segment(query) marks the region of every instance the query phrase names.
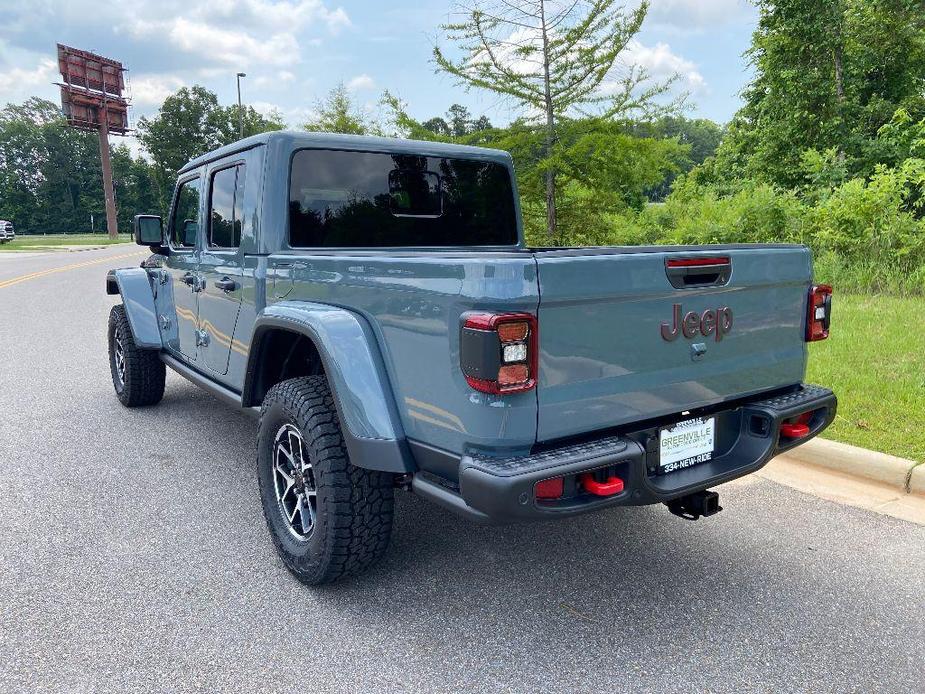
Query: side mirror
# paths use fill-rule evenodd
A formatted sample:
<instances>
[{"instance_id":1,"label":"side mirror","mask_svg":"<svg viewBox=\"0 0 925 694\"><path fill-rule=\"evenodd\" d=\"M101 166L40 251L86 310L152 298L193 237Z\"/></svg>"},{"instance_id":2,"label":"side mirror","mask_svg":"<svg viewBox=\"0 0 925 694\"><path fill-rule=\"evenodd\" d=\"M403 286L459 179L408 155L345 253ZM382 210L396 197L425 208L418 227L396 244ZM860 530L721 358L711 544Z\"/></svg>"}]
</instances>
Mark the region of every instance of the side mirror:
<instances>
[{"instance_id":1,"label":"side mirror","mask_svg":"<svg viewBox=\"0 0 925 694\"><path fill-rule=\"evenodd\" d=\"M197 221L188 219L184 221L182 229L183 235L183 242L185 246L194 247L196 244L199 226Z\"/></svg>"},{"instance_id":2,"label":"side mirror","mask_svg":"<svg viewBox=\"0 0 925 694\"><path fill-rule=\"evenodd\" d=\"M163 243L163 230L161 217L157 215L135 215L133 223L134 237L136 244L146 246L161 246Z\"/></svg>"}]
</instances>

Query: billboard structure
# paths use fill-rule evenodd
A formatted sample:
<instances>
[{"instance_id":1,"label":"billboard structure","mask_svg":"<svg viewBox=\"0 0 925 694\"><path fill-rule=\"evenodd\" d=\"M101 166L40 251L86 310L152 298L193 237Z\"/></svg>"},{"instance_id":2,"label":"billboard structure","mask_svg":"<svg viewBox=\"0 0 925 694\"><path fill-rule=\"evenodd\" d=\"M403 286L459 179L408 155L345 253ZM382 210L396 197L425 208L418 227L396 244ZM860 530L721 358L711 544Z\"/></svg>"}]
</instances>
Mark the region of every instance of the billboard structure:
<instances>
[{"instance_id":1,"label":"billboard structure","mask_svg":"<svg viewBox=\"0 0 925 694\"><path fill-rule=\"evenodd\" d=\"M111 239L118 235L109 146L109 132L124 135L128 132L128 100L124 95L125 86L123 73L125 69L120 62L89 52L58 44L57 49L58 63L63 82L58 84L61 90L62 109L69 124L76 128L98 132L99 137L108 233Z\"/></svg>"}]
</instances>

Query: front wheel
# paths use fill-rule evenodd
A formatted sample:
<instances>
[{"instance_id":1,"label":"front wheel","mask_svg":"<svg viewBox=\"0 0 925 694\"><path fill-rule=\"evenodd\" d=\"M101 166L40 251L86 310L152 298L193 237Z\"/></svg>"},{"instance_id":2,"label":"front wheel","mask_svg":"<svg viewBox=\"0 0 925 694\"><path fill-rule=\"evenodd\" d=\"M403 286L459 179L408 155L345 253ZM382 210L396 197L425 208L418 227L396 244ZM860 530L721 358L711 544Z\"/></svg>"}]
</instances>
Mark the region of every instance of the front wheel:
<instances>
[{"instance_id":1,"label":"front wheel","mask_svg":"<svg viewBox=\"0 0 925 694\"><path fill-rule=\"evenodd\" d=\"M390 538L393 513L393 487L391 475L354 466L349 460L330 389L324 376L310 376L284 381L271 388L263 402L258 433L258 478L263 511L275 546L287 568L302 582L312 585L328 583L346 575L359 573L375 563L386 551Z\"/></svg>"},{"instance_id":2,"label":"front wheel","mask_svg":"<svg viewBox=\"0 0 925 694\"><path fill-rule=\"evenodd\" d=\"M109 358L113 385L120 402L127 407L137 407L157 404L164 396L166 365L160 360L157 350L140 349L135 343L128 319L123 305L115 305L111 310L108 327Z\"/></svg>"}]
</instances>

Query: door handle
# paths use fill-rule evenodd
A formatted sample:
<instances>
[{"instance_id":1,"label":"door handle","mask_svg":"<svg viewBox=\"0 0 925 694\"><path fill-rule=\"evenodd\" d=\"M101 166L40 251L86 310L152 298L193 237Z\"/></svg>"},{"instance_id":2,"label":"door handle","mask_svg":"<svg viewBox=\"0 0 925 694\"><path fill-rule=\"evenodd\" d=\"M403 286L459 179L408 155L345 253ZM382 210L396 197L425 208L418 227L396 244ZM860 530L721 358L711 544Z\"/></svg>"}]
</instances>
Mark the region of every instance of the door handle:
<instances>
[{"instance_id":1,"label":"door handle","mask_svg":"<svg viewBox=\"0 0 925 694\"><path fill-rule=\"evenodd\" d=\"M233 280L227 277L223 277L223 278L214 282L214 286L219 289L223 291L232 291L237 288L237 283Z\"/></svg>"}]
</instances>

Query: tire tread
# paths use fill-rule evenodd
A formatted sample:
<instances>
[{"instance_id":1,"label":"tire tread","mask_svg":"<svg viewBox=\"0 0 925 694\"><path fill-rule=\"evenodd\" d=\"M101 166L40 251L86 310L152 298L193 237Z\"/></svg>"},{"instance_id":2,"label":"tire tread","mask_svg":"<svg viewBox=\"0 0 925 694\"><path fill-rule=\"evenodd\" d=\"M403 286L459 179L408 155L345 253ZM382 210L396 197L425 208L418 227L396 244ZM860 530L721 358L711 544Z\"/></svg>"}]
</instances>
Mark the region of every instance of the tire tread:
<instances>
[{"instance_id":1,"label":"tire tread","mask_svg":"<svg viewBox=\"0 0 925 694\"><path fill-rule=\"evenodd\" d=\"M116 388L117 395L125 407L139 407L155 405L162 399L165 387L166 369L165 364L160 359L158 351L139 348L135 343L124 305L118 304L111 308L108 329L110 365L113 369L113 335L118 328L122 333L126 365L125 381L121 392ZM115 384L115 372L113 378Z\"/></svg>"},{"instance_id":2,"label":"tire tread","mask_svg":"<svg viewBox=\"0 0 925 694\"><path fill-rule=\"evenodd\" d=\"M289 569L303 582L314 585L332 582L344 576L360 573L380 559L386 551L390 541L394 503L392 475L359 467L351 463L344 441L332 393L324 376L307 376L284 381L272 387L264 399L261 410L261 420L277 402L291 415L302 433L315 473L320 496L324 486L326 503L323 510L319 504L318 515L326 514L321 541L320 557L299 556L290 551L273 530L269 515L277 511L264 500L263 509L276 547ZM259 437L274 436L261 425ZM258 440L258 446L272 445L272 441Z\"/></svg>"}]
</instances>

